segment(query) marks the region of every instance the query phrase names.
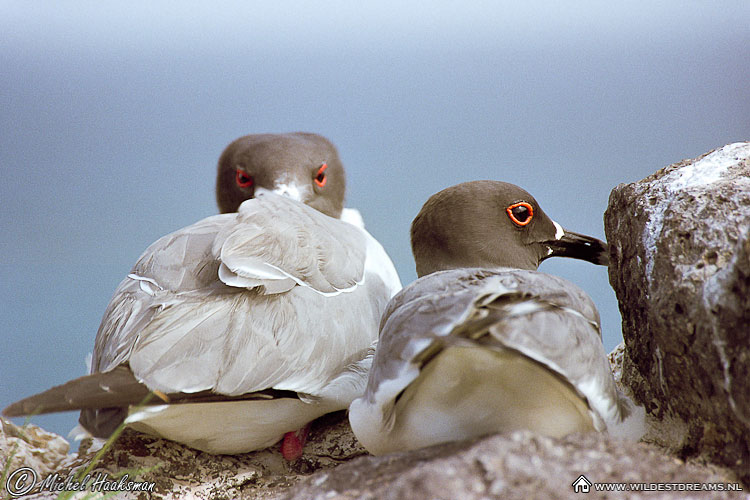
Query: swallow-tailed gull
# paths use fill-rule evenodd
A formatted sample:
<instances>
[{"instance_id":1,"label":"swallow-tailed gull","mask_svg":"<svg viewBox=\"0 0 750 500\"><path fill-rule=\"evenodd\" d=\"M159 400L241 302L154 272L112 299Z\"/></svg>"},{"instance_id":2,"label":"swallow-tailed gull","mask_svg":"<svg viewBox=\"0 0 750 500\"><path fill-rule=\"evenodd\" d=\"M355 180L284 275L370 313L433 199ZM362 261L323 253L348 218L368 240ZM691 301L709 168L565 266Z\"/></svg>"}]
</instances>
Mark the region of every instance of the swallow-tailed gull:
<instances>
[{"instance_id":1,"label":"swallow-tailed gull","mask_svg":"<svg viewBox=\"0 0 750 500\"><path fill-rule=\"evenodd\" d=\"M244 136L228 146L220 158L216 193L221 212L236 212L212 216L157 240L146 250L117 289L106 310L95 342L91 374L10 405L3 413L8 417L82 408L80 422L93 436L106 437L123 421L136 429L213 453L240 453L269 446L323 414L345 408L363 391L377 336L377 325L386 303L401 287L396 271L381 245L364 230L357 212L343 208L345 184L344 169L332 144L317 134L298 134ZM284 455L292 459L301 452L294 439ZM152 391L157 395L145 406L137 406Z\"/></svg>"},{"instance_id":2,"label":"swallow-tailed gull","mask_svg":"<svg viewBox=\"0 0 750 500\"><path fill-rule=\"evenodd\" d=\"M416 217L411 228L412 247L419 279L392 298L381 321L380 339L364 395L350 405L350 422L357 438L373 455L406 450L499 432L526 429L554 437L581 431L603 431L640 436L644 413L617 391L601 341L599 315L591 299L578 287L568 281L535 270L544 259L555 256L572 257L603 265L608 263L607 245L596 239L568 231L546 216L532 195L512 184L491 181L475 181L448 188L430 197Z\"/></svg>"}]
</instances>

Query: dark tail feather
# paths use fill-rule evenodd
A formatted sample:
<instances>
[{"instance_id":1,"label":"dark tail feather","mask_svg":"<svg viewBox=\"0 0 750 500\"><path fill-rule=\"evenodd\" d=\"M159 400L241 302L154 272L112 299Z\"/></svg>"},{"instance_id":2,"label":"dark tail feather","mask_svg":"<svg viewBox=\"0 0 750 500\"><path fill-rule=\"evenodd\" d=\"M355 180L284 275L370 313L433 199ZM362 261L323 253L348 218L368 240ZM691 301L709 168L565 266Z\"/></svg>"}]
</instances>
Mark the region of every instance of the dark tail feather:
<instances>
[{"instance_id":1,"label":"dark tail feather","mask_svg":"<svg viewBox=\"0 0 750 500\"><path fill-rule=\"evenodd\" d=\"M137 381L127 366L121 365L110 371L87 375L70 381L61 385L11 404L3 410L3 415L7 417L15 417L75 410L120 407L127 407L128 405L141 403L150 391L145 385Z\"/></svg>"},{"instance_id":2,"label":"dark tail feather","mask_svg":"<svg viewBox=\"0 0 750 500\"><path fill-rule=\"evenodd\" d=\"M297 392L271 389L233 396L218 394L210 390L206 390L195 393L175 393L165 394L157 391L151 392L146 385L137 380L127 365L121 365L110 371L83 376L12 404L5 408L2 413L6 418L66 411L81 410L79 421L83 427L97 437L108 437L127 416L130 406L162 404L166 402L173 404L214 402L238 400L264 400L282 398L299 399Z\"/></svg>"}]
</instances>

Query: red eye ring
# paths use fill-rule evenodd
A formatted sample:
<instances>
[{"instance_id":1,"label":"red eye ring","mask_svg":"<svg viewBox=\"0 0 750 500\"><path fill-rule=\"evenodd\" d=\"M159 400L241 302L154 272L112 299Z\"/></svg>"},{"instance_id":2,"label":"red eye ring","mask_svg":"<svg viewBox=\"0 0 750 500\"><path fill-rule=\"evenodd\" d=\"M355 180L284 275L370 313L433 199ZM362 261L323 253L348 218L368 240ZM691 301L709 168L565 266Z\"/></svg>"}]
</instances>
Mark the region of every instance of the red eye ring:
<instances>
[{"instance_id":1,"label":"red eye ring","mask_svg":"<svg viewBox=\"0 0 750 500\"><path fill-rule=\"evenodd\" d=\"M327 182L327 175L325 171L328 167L327 163L323 163L318 170L314 179L316 184L321 188L325 186Z\"/></svg>"},{"instance_id":2,"label":"red eye ring","mask_svg":"<svg viewBox=\"0 0 750 500\"><path fill-rule=\"evenodd\" d=\"M254 178L242 170L238 168L236 171L236 181L237 185L241 188L248 188L254 185Z\"/></svg>"},{"instance_id":3,"label":"red eye ring","mask_svg":"<svg viewBox=\"0 0 750 500\"><path fill-rule=\"evenodd\" d=\"M525 202L521 202L510 205L505 209L509 217L512 221L515 224L522 227L528 225L533 218L533 207L529 203ZM525 212L525 217L522 221L518 216ZM523 210L516 210L521 209Z\"/></svg>"}]
</instances>

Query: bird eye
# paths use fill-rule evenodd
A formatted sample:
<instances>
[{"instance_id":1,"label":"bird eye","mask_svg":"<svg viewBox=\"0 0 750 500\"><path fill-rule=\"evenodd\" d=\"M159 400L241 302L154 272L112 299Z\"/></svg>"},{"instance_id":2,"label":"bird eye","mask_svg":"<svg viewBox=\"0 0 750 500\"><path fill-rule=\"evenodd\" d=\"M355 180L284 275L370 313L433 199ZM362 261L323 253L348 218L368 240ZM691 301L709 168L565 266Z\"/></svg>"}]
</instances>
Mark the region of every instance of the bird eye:
<instances>
[{"instance_id":1,"label":"bird eye","mask_svg":"<svg viewBox=\"0 0 750 500\"><path fill-rule=\"evenodd\" d=\"M533 217L533 208L528 202L521 202L510 205L506 210L506 211L513 223L521 227L529 224Z\"/></svg>"},{"instance_id":2,"label":"bird eye","mask_svg":"<svg viewBox=\"0 0 750 500\"><path fill-rule=\"evenodd\" d=\"M248 188L253 186L254 182L253 177L248 174L240 169L236 169L236 181L237 185L241 188Z\"/></svg>"},{"instance_id":3,"label":"bird eye","mask_svg":"<svg viewBox=\"0 0 750 500\"><path fill-rule=\"evenodd\" d=\"M324 187L327 182L327 175L325 171L328 167L327 163L323 163L318 170L314 179L316 184L320 187Z\"/></svg>"}]
</instances>

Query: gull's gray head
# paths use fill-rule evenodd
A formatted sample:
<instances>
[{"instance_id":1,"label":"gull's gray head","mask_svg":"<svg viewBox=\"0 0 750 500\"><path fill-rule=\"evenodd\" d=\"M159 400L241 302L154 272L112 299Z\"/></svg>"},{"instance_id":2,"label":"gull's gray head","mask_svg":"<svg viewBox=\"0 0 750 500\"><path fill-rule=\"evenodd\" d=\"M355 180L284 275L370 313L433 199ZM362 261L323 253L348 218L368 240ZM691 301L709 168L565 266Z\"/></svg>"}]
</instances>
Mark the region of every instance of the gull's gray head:
<instances>
[{"instance_id":1,"label":"gull's gray head","mask_svg":"<svg viewBox=\"0 0 750 500\"><path fill-rule=\"evenodd\" d=\"M607 245L600 240L565 230L546 215L528 192L512 184L496 181L472 181L447 188L430 197L412 223L411 241L418 277L440 270L473 267L505 267L535 270L544 259L554 256L577 258L601 265L608 265Z\"/></svg>"},{"instance_id":2,"label":"gull's gray head","mask_svg":"<svg viewBox=\"0 0 750 500\"><path fill-rule=\"evenodd\" d=\"M241 203L264 191L272 191L296 199L329 216L339 218L343 208L346 184L344 169L334 145L325 138L317 134L298 132L286 134L257 134L240 137L227 146L219 159L216 189L217 202L222 213L236 212Z\"/></svg>"}]
</instances>

